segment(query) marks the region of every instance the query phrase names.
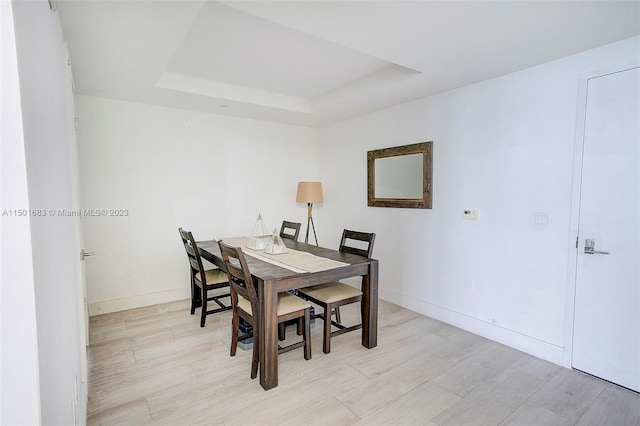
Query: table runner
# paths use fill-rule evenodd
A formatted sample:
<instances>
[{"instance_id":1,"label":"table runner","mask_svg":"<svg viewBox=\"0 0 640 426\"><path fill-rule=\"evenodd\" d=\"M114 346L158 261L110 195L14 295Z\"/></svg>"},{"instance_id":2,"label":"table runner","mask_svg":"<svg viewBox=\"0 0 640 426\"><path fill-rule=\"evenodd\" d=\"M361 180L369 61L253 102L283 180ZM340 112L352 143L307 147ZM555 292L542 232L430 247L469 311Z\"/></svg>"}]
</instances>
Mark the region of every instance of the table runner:
<instances>
[{"instance_id":1,"label":"table runner","mask_svg":"<svg viewBox=\"0 0 640 426\"><path fill-rule=\"evenodd\" d=\"M318 272L349 265L348 264L314 255L310 253L294 250L288 248L288 252L275 255L265 253L264 250L255 250L247 247L249 237L231 237L222 239L224 243L237 247L241 247L245 254L272 264L300 273L311 272Z\"/></svg>"}]
</instances>

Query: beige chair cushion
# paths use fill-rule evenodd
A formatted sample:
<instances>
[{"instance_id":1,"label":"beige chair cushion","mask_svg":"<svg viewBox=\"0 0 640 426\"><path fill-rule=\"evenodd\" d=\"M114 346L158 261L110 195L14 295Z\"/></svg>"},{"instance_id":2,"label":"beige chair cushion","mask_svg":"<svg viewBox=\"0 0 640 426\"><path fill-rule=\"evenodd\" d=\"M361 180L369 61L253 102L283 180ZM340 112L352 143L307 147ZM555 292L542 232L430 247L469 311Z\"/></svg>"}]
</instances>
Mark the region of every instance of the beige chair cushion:
<instances>
[{"instance_id":1,"label":"beige chair cushion","mask_svg":"<svg viewBox=\"0 0 640 426\"><path fill-rule=\"evenodd\" d=\"M287 314L296 311L305 309L311 306L309 303L299 298L288 293L278 293L278 302L277 315L279 316ZM253 316L251 305L249 301L243 298L239 298L238 307Z\"/></svg>"},{"instance_id":2,"label":"beige chair cushion","mask_svg":"<svg viewBox=\"0 0 640 426\"><path fill-rule=\"evenodd\" d=\"M301 293L308 295L308 296L325 303L333 303L342 300L363 295L361 291L349 285L339 282L331 282L304 288L297 290Z\"/></svg>"},{"instance_id":3,"label":"beige chair cushion","mask_svg":"<svg viewBox=\"0 0 640 426\"><path fill-rule=\"evenodd\" d=\"M223 283L228 281L228 277L227 273L219 269L214 269L210 270L206 270L205 275L207 284L212 284ZM202 282L199 271L195 276L196 280Z\"/></svg>"}]
</instances>

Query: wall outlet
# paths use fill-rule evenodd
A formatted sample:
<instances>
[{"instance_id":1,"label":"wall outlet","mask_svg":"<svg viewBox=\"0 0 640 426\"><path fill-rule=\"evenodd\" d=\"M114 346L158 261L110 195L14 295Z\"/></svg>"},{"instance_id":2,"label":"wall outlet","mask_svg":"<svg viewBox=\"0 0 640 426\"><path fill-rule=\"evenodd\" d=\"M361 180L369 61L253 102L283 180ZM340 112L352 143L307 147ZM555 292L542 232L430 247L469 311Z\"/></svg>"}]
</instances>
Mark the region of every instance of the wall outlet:
<instances>
[{"instance_id":1,"label":"wall outlet","mask_svg":"<svg viewBox=\"0 0 640 426\"><path fill-rule=\"evenodd\" d=\"M472 277L467 276L465 277L464 278L464 285L467 289L472 290L476 289L475 288L474 281Z\"/></svg>"},{"instance_id":2,"label":"wall outlet","mask_svg":"<svg viewBox=\"0 0 640 426\"><path fill-rule=\"evenodd\" d=\"M464 210L463 215L463 219L468 220L479 220L479 210L467 209L469 210Z\"/></svg>"},{"instance_id":3,"label":"wall outlet","mask_svg":"<svg viewBox=\"0 0 640 426\"><path fill-rule=\"evenodd\" d=\"M532 216L532 220L533 224L535 227L544 228L548 228L550 224L550 213L546 212L534 212Z\"/></svg>"}]
</instances>

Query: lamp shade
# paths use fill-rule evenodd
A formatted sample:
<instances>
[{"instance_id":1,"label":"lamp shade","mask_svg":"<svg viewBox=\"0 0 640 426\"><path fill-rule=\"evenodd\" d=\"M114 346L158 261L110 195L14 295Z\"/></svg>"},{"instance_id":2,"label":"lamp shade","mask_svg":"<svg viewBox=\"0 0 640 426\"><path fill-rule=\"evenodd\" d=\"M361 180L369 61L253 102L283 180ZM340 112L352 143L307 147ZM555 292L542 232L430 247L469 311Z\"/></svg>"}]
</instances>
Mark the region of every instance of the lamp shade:
<instances>
[{"instance_id":1,"label":"lamp shade","mask_svg":"<svg viewBox=\"0 0 640 426\"><path fill-rule=\"evenodd\" d=\"M299 203L322 203L323 201L322 185L321 182L299 182L298 184L296 202Z\"/></svg>"}]
</instances>

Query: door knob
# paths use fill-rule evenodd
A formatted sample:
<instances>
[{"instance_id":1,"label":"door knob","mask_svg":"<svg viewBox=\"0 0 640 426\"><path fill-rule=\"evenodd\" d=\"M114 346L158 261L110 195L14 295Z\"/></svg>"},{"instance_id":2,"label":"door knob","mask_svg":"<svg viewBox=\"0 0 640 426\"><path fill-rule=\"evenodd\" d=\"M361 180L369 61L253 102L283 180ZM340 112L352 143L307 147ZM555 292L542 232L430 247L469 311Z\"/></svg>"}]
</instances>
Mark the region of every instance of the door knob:
<instances>
[{"instance_id":1,"label":"door knob","mask_svg":"<svg viewBox=\"0 0 640 426\"><path fill-rule=\"evenodd\" d=\"M584 253L587 254L594 255L592 254L606 255L610 254L610 252L602 251L595 250L596 239L587 239L586 238L585 243Z\"/></svg>"},{"instance_id":2,"label":"door knob","mask_svg":"<svg viewBox=\"0 0 640 426\"><path fill-rule=\"evenodd\" d=\"M80 256L81 260L84 261L86 257L93 256L95 255L95 252L85 252L85 250L83 249L81 249Z\"/></svg>"}]
</instances>

